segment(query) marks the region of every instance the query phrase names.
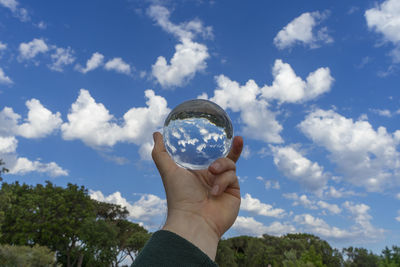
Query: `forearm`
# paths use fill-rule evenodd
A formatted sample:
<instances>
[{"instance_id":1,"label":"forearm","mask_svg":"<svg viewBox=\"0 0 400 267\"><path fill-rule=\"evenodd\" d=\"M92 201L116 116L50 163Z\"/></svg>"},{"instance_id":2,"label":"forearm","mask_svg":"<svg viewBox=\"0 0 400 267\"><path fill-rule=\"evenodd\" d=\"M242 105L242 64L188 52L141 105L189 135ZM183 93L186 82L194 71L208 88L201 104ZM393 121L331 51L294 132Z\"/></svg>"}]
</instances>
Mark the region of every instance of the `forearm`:
<instances>
[{"instance_id":1,"label":"forearm","mask_svg":"<svg viewBox=\"0 0 400 267\"><path fill-rule=\"evenodd\" d=\"M176 234L189 241L207 255L211 259L214 261L215 259L218 243L220 238L216 232L215 227L211 223L206 221L203 217L195 213L181 210L168 210L168 216L167 221L162 229L170 231Z\"/></svg>"}]
</instances>

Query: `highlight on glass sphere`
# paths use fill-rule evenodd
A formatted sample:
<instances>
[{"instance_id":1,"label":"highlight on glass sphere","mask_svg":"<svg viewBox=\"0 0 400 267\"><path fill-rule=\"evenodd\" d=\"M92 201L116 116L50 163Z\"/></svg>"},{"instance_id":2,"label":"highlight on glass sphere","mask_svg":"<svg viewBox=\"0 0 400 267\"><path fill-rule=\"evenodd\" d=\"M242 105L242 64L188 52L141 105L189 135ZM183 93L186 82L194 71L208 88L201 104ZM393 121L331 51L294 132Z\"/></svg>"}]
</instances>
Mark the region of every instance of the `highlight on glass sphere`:
<instances>
[{"instance_id":1,"label":"highlight on glass sphere","mask_svg":"<svg viewBox=\"0 0 400 267\"><path fill-rule=\"evenodd\" d=\"M222 157L226 157L231 147L233 138L233 129L231 121L226 112L219 106L211 101L199 99L183 102L172 110L165 120L163 131L164 143L167 151L173 159L179 166L192 170L196 170L207 169L210 164L217 159Z\"/></svg>"}]
</instances>

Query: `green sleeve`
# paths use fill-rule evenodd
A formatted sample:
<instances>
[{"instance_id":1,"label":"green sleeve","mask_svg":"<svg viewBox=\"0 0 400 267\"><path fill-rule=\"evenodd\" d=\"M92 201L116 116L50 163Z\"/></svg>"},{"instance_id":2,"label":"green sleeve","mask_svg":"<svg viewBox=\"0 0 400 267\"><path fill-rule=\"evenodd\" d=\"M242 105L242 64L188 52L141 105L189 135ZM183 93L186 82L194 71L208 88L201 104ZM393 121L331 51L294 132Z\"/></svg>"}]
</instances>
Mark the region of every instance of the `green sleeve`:
<instances>
[{"instance_id":1,"label":"green sleeve","mask_svg":"<svg viewBox=\"0 0 400 267\"><path fill-rule=\"evenodd\" d=\"M155 266L159 267L180 266L186 266L190 267L192 266L217 267L217 264L198 248L187 240L169 231L161 230L154 233L146 244L133 263L131 267L136 267L143 266L148 267Z\"/></svg>"}]
</instances>

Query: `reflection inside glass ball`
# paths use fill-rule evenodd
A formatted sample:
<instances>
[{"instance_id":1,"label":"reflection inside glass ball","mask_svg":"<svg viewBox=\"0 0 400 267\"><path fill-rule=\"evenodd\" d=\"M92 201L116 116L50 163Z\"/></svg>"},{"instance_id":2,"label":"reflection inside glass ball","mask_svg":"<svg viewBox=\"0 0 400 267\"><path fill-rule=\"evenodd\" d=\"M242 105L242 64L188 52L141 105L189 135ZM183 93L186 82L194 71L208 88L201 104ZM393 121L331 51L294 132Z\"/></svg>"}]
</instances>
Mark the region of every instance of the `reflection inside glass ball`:
<instances>
[{"instance_id":1,"label":"reflection inside glass ball","mask_svg":"<svg viewBox=\"0 0 400 267\"><path fill-rule=\"evenodd\" d=\"M165 122L163 131L164 141L166 149L176 163L182 167L193 170L207 169L212 162L221 157L225 157L229 152L232 143L233 133L232 123L224 110L216 104L210 101L198 99L184 102L171 111Z\"/></svg>"}]
</instances>

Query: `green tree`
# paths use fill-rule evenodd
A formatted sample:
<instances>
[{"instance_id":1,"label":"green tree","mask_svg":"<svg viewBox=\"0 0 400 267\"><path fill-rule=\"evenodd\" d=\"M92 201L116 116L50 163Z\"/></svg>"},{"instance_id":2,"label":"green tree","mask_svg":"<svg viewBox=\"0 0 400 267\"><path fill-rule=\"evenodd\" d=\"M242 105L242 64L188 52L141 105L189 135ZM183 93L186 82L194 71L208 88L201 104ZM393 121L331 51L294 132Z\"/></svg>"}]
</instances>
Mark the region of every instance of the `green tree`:
<instances>
[{"instance_id":1,"label":"green tree","mask_svg":"<svg viewBox=\"0 0 400 267\"><path fill-rule=\"evenodd\" d=\"M382 267L395 267L400 266L400 247L396 246L392 246L392 249L385 247L386 248L382 250L382 253L380 257L379 266Z\"/></svg>"},{"instance_id":2,"label":"green tree","mask_svg":"<svg viewBox=\"0 0 400 267\"><path fill-rule=\"evenodd\" d=\"M0 182L3 180L2 175L3 174L7 173L8 172L10 171L8 169L4 167L5 164L1 158L0 160Z\"/></svg>"},{"instance_id":3,"label":"green tree","mask_svg":"<svg viewBox=\"0 0 400 267\"><path fill-rule=\"evenodd\" d=\"M368 252L368 250L364 248L358 248L348 247L350 248L345 248L343 249L343 253L347 256L347 260L344 262L344 266L349 267L378 267L379 265L379 257L371 252Z\"/></svg>"},{"instance_id":4,"label":"green tree","mask_svg":"<svg viewBox=\"0 0 400 267\"><path fill-rule=\"evenodd\" d=\"M142 227L126 220L128 213L126 209L117 205L95 201L89 197L85 188L70 184L66 188L55 186L49 182L44 185L30 186L16 182L12 184L3 183L0 192L0 234L0 243L15 245L27 245L31 246L35 244L46 246L56 253L58 261L64 266L118 266L128 255L132 260L151 235Z\"/></svg>"},{"instance_id":5,"label":"green tree","mask_svg":"<svg viewBox=\"0 0 400 267\"><path fill-rule=\"evenodd\" d=\"M0 245L0 266L7 267L21 266L28 267L38 267L57 266L56 261L55 253L46 247L35 245L34 247L26 246L18 246L4 245Z\"/></svg>"}]
</instances>

